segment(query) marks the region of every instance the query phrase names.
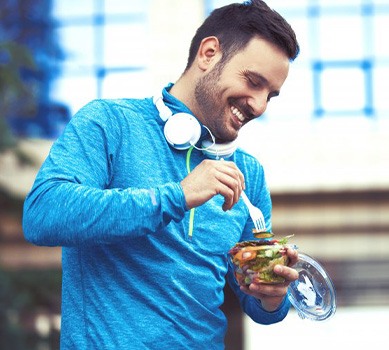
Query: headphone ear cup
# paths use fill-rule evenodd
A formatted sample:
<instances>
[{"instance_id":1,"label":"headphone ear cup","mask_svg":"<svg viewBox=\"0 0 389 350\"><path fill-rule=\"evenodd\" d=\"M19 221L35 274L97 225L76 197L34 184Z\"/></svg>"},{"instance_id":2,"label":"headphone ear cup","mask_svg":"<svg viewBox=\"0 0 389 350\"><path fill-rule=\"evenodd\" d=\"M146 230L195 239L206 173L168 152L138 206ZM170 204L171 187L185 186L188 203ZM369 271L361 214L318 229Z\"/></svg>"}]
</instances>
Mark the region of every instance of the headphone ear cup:
<instances>
[{"instance_id":1,"label":"headphone ear cup","mask_svg":"<svg viewBox=\"0 0 389 350\"><path fill-rule=\"evenodd\" d=\"M200 138L201 134L201 128L200 124L197 119L193 116L187 113L178 113L171 116L166 122L164 128L164 134L167 141L173 148L180 150L184 150L189 148L197 143Z\"/></svg>"},{"instance_id":2,"label":"headphone ear cup","mask_svg":"<svg viewBox=\"0 0 389 350\"><path fill-rule=\"evenodd\" d=\"M172 147L178 150L184 150L188 149L192 146L195 146L201 137L202 127L197 119L193 115L186 113L182 113L172 114L171 110L166 106L163 100L162 94L158 94L153 97L153 101L159 113L161 119L165 121L164 132L165 138ZM227 158L231 157L236 150L237 146L235 141L226 143L217 144L209 140L203 140L201 149L204 155L212 159ZM210 134L212 136L211 132L207 127L203 126Z\"/></svg>"},{"instance_id":3,"label":"headphone ear cup","mask_svg":"<svg viewBox=\"0 0 389 350\"><path fill-rule=\"evenodd\" d=\"M202 141L202 150L203 154L212 159L227 158L231 157L233 155L237 148L237 142L235 141L223 143L215 143L208 139Z\"/></svg>"}]
</instances>

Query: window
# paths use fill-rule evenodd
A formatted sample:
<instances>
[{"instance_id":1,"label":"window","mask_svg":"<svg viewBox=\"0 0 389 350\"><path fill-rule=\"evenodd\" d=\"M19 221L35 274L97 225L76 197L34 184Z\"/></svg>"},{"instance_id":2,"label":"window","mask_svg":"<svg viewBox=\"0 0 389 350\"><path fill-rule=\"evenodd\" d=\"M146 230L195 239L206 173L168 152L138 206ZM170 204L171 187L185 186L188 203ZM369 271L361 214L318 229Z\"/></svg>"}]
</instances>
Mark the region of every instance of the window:
<instances>
[{"instance_id":1,"label":"window","mask_svg":"<svg viewBox=\"0 0 389 350\"><path fill-rule=\"evenodd\" d=\"M39 5L28 6L19 0L6 0L1 6L8 9L13 6L13 15L3 22L2 30L7 23L8 34L13 36L18 29L26 43L33 48L34 55L41 67L41 97L43 109L34 121L27 120L15 126L23 129L22 134L37 136L58 135L55 131L42 132L42 124L45 129L61 128L67 119L86 103L96 98L142 97L151 94L151 88L158 81L168 82L178 78L184 69L191 38L205 16L215 8L232 2L225 0L135 0L131 1L109 0L41 0ZM270 110L273 121L308 121L327 118L360 117L375 119L389 119L389 100L385 95L389 88L389 47L385 35L388 29L389 3L385 0L298 0L291 2L280 0L268 0L268 5L286 17L296 32L301 48L301 54L292 65L290 73L279 98L272 100ZM24 5L25 11L16 15Z\"/></svg>"},{"instance_id":2,"label":"window","mask_svg":"<svg viewBox=\"0 0 389 350\"><path fill-rule=\"evenodd\" d=\"M289 116L285 116L285 110L277 106L276 110L279 118L310 118L339 117L345 116L387 118L388 114L388 101L384 94L388 87L387 79L389 68L389 47L382 35L388 30L389 2L381 0L349 0L345 1L327 0L307 0L286 4L282 1L269 1L269 4L284 14L295 29L301 46L301 53L299 58L293 63L291 77L286 83L282 93L288 96L282 103L289 105Z\"/></svg>"},{"instance_id":3,"label":"window","mask_svg":"<svg viewBox=\"0 0 389 350\"><path fill-rule=\"evenodd\" d=\"M148 21L149 1L142 0L127 2L116 0L106 1L102 0L68 1L54 0L53 16L57 24L57 34L65 55L60 79L57 79L52 94L53 99L68 102L73 114L83 105L96 98L105 98L134 97L143 95L149 83L148 74L150 51L148 31Z\"/></svg>"}]
</instances>

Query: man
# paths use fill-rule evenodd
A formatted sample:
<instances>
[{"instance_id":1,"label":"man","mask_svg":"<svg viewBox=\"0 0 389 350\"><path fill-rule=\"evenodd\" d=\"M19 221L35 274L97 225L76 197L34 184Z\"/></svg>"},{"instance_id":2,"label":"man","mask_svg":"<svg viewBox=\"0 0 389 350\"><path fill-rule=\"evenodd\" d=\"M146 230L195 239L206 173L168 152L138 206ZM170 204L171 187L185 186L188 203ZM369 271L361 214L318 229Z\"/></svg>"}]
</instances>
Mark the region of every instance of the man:
<instances>
[{"instance_id":1,"label":"man","mask_svg":"<svg viewBox=\"0 0 389 350\"><path fill-rule=\"evenodd\" d=\"M227 320L219 308L223 301L223 290L226 275L245 312L256 322L268 324L280 321L285 317L290 306L286 294L289 283L299 276L293 268L277 266L274 271L285 278L287 282L277 285L253 284L238 287L227 264L226 253L238 241L252 239L253 223L240 196L244 189L253 203L264 212L268 229L271 229L271 202L262 167L255 158L237 148L234 142L242 126L264 113L270 99L278 94L288 74L289 64L298 54L298 45L293 31L283 18L261 1L255 0L242 4L234 4L215 10L198 30L191 44L187 68L175 84L169 84L159 95L147 99L96 100L82 108L72 119L63 134L54 144L25 202L23 223L26 239L35 244L63 247L63 280L61 349L222 349ZM297 261L297 253L289 248L288 253L292 265Z\"/></svg>"}]
</instances>

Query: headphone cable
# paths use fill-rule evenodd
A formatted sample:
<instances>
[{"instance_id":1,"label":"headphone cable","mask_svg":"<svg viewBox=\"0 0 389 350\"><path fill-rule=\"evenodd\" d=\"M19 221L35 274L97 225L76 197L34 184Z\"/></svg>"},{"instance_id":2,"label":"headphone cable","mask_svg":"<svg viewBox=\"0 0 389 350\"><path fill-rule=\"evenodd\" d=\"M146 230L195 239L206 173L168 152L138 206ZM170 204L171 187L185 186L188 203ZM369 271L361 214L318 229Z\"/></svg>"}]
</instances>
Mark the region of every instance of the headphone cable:
<instances>
[{"instance_id":1,"label":"headphone cable","mask_svg":"<svg viewBox=\"0 0 389 350\"><path fill-rule=\"evenodd\" d=\"M192 239L194 226L194 220L195 208L191 208L190 211L189 222L189 226L188 235L189 239ZM190 164L190 160L192 152L195 147L196 146L193 146L189 148L187 152L186 161L187 173L189 174L191 171Z\"/></svg>"}]
</instances>

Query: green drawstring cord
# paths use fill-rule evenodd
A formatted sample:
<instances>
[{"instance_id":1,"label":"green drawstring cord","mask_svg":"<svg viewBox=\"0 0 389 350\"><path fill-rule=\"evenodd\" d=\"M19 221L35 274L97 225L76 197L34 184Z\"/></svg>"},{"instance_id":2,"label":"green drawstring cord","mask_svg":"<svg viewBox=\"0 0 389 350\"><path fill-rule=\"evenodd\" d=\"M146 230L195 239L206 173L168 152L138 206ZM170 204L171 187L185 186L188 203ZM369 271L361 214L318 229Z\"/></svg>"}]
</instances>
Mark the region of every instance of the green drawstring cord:
<instances>
[{"instance_id":1,"label":"green drawstring cord","mask_svg":"<svg viewBox=\"0 0 389 350\"><path fill-rule=\"evenodd\" d=\"M195 208L193 208L191 209L190 210L189 224L189 228L188 235L190 239L191 239L193 235L194 222L194 218ZM189 148L187 152L186 163L187 171L188 175L191 171L190 166L190 160L191 154L194 148L193 146Z\"/></svg>"}]
</instances>

